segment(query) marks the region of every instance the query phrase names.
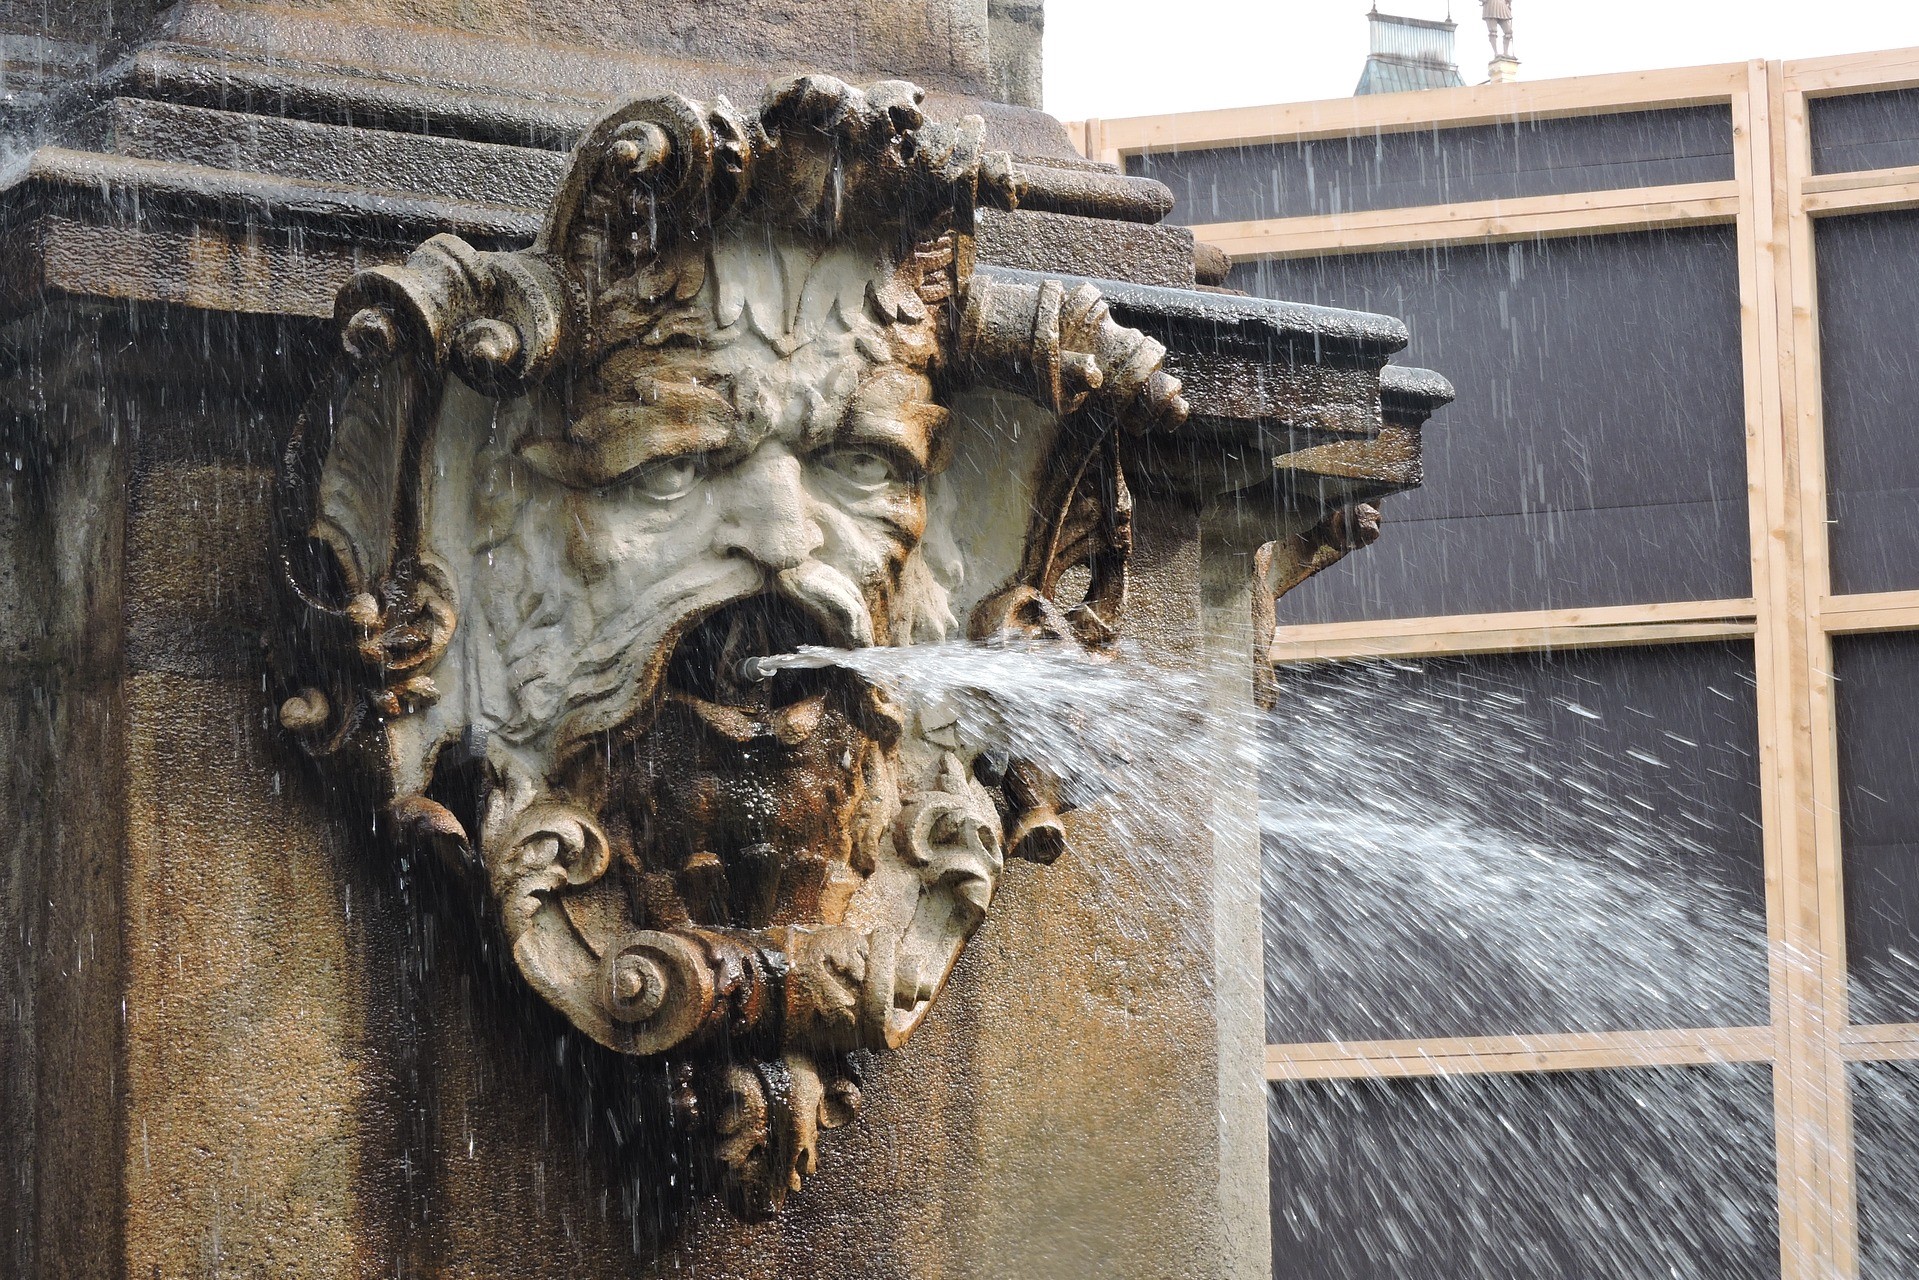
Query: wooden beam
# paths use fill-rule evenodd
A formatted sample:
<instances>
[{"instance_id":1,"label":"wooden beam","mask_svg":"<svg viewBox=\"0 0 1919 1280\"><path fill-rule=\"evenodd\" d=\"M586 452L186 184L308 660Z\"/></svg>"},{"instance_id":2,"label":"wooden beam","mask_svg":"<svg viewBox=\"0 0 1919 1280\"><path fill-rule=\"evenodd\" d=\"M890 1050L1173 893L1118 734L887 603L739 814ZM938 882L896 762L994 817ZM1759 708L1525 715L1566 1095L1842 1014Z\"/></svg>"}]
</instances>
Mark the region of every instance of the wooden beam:
<instances>
[{"instance_id":1,"label":"wooden beam","mask_svg":"<svg viewBox=\"0 0 1919 1280\"><path fill-rule=\"evenodd\" d=\"M1439 656L1555 649L1591 648L1749 638L1755 629L1753 600L1746 599L1551 610L1287 626L1277 628L1268 656L1276 663L1379 657Z\"/></svg>"},{"instance_id":2,"label":"wooden beam","mask_svg":"<svg viewBox=\"0 0 1919 1280\"><path fill-rule=\"evenodd\" d=\"M1821 883L1810 808L1813 783L1807 721L1810 701L1804 602L1803 504L1798 463L1791 220L1795 216L1789 138L1792 119L1776 68L1756 63L1747 92L1734 102L1735 174L1747 201L1739 222L1743 356L1745 372L1752 573L1760 618L1754 644L1772 1020L1775 1039L1774 1084L1781 1274L1787 1280L1825 1278L1849 1251L1850 1232L1834 1186L1844 1175L1830 1148L1837 1123L1830 1086L1834 1061L1827 1049Z\"/></svg>"},{"instance_id":3,"label":"wooden beam","mask_svg":"<svg viewBox=\"0 0 1919 1280\"><path fill-rule=\"evenodd\" d=\"M1781 64L1773 68L1773 217L1776 239L1776 364L1781 390L1776 459L1763 482L1784 506L1784 522L1768 534L1774 549L1773 587L1760 606L1787 653L1787 699L1762 721L1762 737L1778 743L1781 794L1790 803L1766 815L1780 834L1784 934L1774 944L1786 952L1774 960L1789 975L1791 1051L1775 1069L1776 1089L1781 1092L1782 1222L1790 1249L1781 1255L1787 1280L1829 1280L1857 1275L1857 1257L1850 1101L1838 1036L1848 1021L1845 929L1837 812L1837 754L1829 642L1810 603L1826 595L1828 576L1818 299L1812 225L1804 199L1795 197L1813 177L1807 97Z\"/></svg>"},{"instance_id":4,"label":"wooden beam","mask_svg":"<svg viewBox=\"0 0 1919 1280\"><path fill-rule=\"evenodd\" d=\"M1803 1001L1816 990L1788 941L1796 896L1794 869L1804 857L1793 800L1798 786L1791 727L1798 672L1792 656L1800 642L1790 616L1781 617L1777 608L1797 567L1786 546L1790 531L1782 477L1786 467L1785 401L1788 363L1781 353L1781 294L1790 273L1779 178L1784 169L1779 143L1780 97L1770 75L1764 74L1735 105L1735 175L1749 203L1740 220L1741 324L1748 428L1749 528L1753 583L1767 611L1754 645L1758 708L1763 860L1769 957L1769 993L1775 1049L1773 1098L1781 1276L1806 1280L1827 1248L1825 1173L1813 1139L1822 1128L1823 1110L1801 1087Z\"/></svg>"},{"instance_id":5,"label":"wooden beam","mask_svg":"<svg viewBox=\"0 0 1919 1280\"><path fill-rule=\"evenodd\" d=\"M1068 137L1069 142L1082 158L1090 158L1091 151L1089 141L1089 126L1096 123L1096 119L1061 121L1062 126Z\"/></svg>"},{"instance_id":6,"label":"wooden beam","mask_svg":"<svg viewBox=\"0 0 1919 1280\"><path fill-rule=\"evenodd\" d=\"M1919 178L1908 180L1819 192L1811 192L1802 197L1805 213L1815 216L1829 216L1874 211L1887 211L1919 207Z\"/></svg>"},{"instance_id":7,"label":"wooden beam","mask_svg":"<svg viewBox=\"0 0 1919 1280\"><path fill-rule=\"evenodd\" d=\"M1787 89L1803 98L1872 91L1890 91L1919 86L1919 48L1896 49L1795 60L1781 64Z\"/></svg>"},{"instance_id":8,"label":"wooden beam","mask_svg":"<svg viewBox=\"0 0 1919 1280\"><path fill-rule=\"evenodd\" d=\"M1522 1073L1633 1067L1769 1061L1774 1049L1770 1027L1723 1028L1279 1045L1266 1047L1266 1078L1270 1081L1395 1078Z\"/></svg>"},{"instance_id":9,"label":"wooden beam","mask_svg":"<svg viewBox=\"0 0 1919 1280\"><path fill-rule=\"evenodd\" d=\"M1732 222L1737 216L1740 192L1735 181L1553 195L1302 217L1202 224L1192 227L1195 236L1237 259L1314 256L1375 251L1429 244L1496 242Z\"/></svg>"},{"instance_id":10,"label":"wooden beam","mask_svg":"<svg viewBox=\"0 0 1919 1280\"><path fill-rule=\"evenodd\" d=\"M1309 639L1331 639L1366 636L1440 634L1539 626L1565 627L1606 626L1642 623L1751 620L1756 606L1752 597L1714 600L1563 608L1547 610L1455 615L1439 615L1282 627L1279 634Z\"/></svg>"},{"instance_id":11,"label":"wooden beam","mask_svg":"<svg viewBox=\"0 0 1919 1280\"><path fill-rule=\"evenodd\" d=\"M1886 169L1856 171L1808 176L1798 185L1801 191L1808 194L1846 191L1898 186L1919 182L1919 166L1900 166Z\"/></svg>"},{"instance_id":12,"label":"wooden beam","mask_svg":"<svg viewBox=\"0 0 1919 1280\"><path fill-rule=\"evenodd\" d=\"M1381 638L1284 647L1276 641L1272 651L1275 664L1378 658L1416 658L1710 642L1749 639L1755 634L1755 623L1749 622L1649 624L1577 629L1545 627L1449 635Z\"/></svg>"},{"instance_id":13,"label":"wooden beam","mask_svg":"<svg viewBox=\"0 0 1919 1280\"><path fill-rule=\"evenodd\" d=\"M1084 120L1063 122L1071 144L1082 157L1121 166L1123 159L1118 152L1110 148L1105 141L1105 121L1093 116Z\"/></svg>"},{"instance_id":14,"label":"wooden beam","mask_svg":"<svg viewBox=\"0 0 1919 1280\"><path fill-rule=\"evenodd\" d=\"M1895 591L1891 592L1824 597L1820 602L1818 616L1820 626L1827 635L1837 635L1919 629L1919 591Z\"/></svg>"},{"instance_id":15,"label":"wooden beam","mask_svg":"<svg viewBox=\"0 0 1919 1280\"><path fill-rule=\"evenodd\" d=\"M1919 1061L1919 1022L1852 1027L1845 1029L1840 1036L1841 1052L1847 1061Z\"/></svg>"},{"instance_id":16,"label":"wooden beam","mask_svg":"<svg viewBox=\"0 0 1919 1280\"><path fill-rule=\"evenodd\" d=\"M1333 99L1100 121L1102 146L1116 154L1241 146L1312 139L1465 127L1509 121L1597 115L1728 102L1745 77L1745 64L1726 64Z\"/></svg>"}]
</instances>

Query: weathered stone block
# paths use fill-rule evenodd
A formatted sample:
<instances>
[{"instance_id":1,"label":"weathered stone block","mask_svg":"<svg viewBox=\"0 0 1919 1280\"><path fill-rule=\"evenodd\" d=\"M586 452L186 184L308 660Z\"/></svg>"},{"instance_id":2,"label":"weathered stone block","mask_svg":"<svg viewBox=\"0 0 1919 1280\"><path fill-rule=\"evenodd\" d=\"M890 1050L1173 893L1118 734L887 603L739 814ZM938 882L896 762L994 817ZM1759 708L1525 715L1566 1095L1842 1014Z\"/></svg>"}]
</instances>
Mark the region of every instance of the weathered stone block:
<instances>
[{"instance_id":1,"label":"weathered stone block","mask_svg":"<svg viewBox=\"0 0 1919 1280\"><path fill-rule=\"evenodd\" d=\"M1052 271L1152 285L1179 287L1193 285L1194 244L1191 231L1182 227L1125 222L1038 211L1004 212L984 208L977 213L980 260L996 265L1036 271Z\"/></svg>"}]
</instances>

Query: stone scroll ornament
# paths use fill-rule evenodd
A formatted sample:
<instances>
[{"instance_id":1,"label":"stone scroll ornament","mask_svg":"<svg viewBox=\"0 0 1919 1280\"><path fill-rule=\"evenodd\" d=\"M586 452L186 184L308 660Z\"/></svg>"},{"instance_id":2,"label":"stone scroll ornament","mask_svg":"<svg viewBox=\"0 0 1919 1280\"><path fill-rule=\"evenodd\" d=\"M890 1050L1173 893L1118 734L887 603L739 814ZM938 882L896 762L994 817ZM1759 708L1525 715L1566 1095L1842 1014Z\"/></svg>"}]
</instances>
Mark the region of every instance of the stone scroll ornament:
<instances>
[{"instance_id":1,"label":"stone scroll ornament","mask_svg":"<svg viewBox=\"0 0 1919 1280\"><path fill-rule=\"evenodd\" d=\"M992 902L1006 855L1050 862L1062 849L1059 786L1039 767L969 745L839 668L748 679L742 661L811 645L851 647L1010 637L1101 654L1121 629L1132 509L1121 467L1125 437L1175 427L1188 411L1154 341L1116 323L1092 286L974 276L971 229L977 203L1013 204L1007 157L982 151L982 122L927 123L915 86L809 77L771 89L757 115L666 96L623 104L586 135L531 249L485 253L448 234L429 239L404 264L359 272L336 301L346 360L289 445L281 485L286 621L275 653L285 685L279 720L312 753L370 787L393 838L433 847L480 886L525 983L601 1046L660 1060L673 1084L672 1113L715 1189L744 1217L770 1215L816 1166L819 1131L847 1123L859 1101L855 1054L901 1047L921 1023ZM923 552L935 536L953 396L976 387L1027 397L1058 417L1017 574L957 623L953 574Z\"/></svg>"}]
</instances>

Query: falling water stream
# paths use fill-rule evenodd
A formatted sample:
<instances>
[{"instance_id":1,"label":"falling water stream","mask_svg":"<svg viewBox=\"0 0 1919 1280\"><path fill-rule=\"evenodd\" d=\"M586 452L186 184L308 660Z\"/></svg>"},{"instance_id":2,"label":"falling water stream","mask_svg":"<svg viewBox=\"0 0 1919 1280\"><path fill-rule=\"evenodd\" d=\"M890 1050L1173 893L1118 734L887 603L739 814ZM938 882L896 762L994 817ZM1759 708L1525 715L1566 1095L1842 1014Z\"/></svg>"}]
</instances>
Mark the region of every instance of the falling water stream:
<instances>
[{"instance_id":1,"label":"falling water stream","mask_svg":"<svg viewBox=\"0 0 1919 1280\"><path fill-rule=\"evenodd\" d=\"M1471 661L1345 663L1284 674L1275 709L1224 727L1199 678L1150 668L1130 654L1096 664L1054 649L952 646L813 650L761 660L767 667L836 665L852 668L912 709L943 708L973 743L1042 763L1123 812L1144 768L1192 772L1232 768L1236 741L1259 770L1262 885L1221 886L1263 901L1267 1041L1302 1046L1451 1037L1502 1037L1543 1045L1566 1033L1764 1027L1771 1021L1756 763L1735 723L1713 740L1674 729L1672 710L1638 695ZM1298 1080L1271 1090L1275 1263L1288 1277L1736 1277L1778 1274L1772 1084L1767 1067L1706 1047L1685 1064L1586 1071L1475 1071L1471 1057L1403 1078ZM1716 707L1750 707L1752 689L1734 674L1700 691L1709 733ZM1919 1094L1892 1081L1890 1108L1919 1115ZM1880 1223L1887 1244L1910 1250L1912 1223ZM1161 855L1141 840L1121 845L1145 865Z\"/></svg>"},{"instance_id":2,"label":"falling water stream","mask_svg":"<svg viewBox=\"0 0 1919 1280\"><path fill-rule=\"evenodd\" d=\"M1727 850L1725 816L1696 814L1687 778L1698 769L1726 769L1728 748L1669 733L1663 758L1608 731L1604 712L1494 678L1437 680L1426 666L1402 663L1347 664L1285 683L1275 710L1224 726L1198 675L1153 669L1129 653L1095 663L1058 648L974 644L842 650L817 647L757 660L761 672L836 664L859 672L917 714L957 721L963 739L1077 779L1084 795L1116 792L1120 809L1147 770L1196 773L1234 766L1219 753L1239 741L1262 776L1260 819L1265 881L1267 954L1274 1038L1295 1041L1765 1024L1765 935L1757 827L1738 815L1729 834L1747 847ZM1556 747L1550 712L1589 724L1574 757ZM1129 856L1150 861L1155 851L1140 845Z\"/></svg>"}]
</instances>

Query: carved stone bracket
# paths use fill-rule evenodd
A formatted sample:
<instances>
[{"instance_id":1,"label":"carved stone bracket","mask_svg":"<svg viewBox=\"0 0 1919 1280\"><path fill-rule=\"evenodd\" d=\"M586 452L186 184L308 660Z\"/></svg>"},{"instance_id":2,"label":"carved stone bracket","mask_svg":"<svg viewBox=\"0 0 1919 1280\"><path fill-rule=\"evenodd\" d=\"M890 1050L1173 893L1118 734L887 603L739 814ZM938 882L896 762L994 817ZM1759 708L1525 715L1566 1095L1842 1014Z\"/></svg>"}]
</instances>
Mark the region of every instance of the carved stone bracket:
<instances>
[{"instance_id":1,"label":"carved stone bracket","mask_svg":"<svg viewBox=\"0 0 1919 1280\"><path fill-rule=\"evenodd\" d=\"M1420 435L1431 415L1454 397L1450 382L1431 371L1388 365L1380 374L1382 426L1368 437L1314 444L1276 459L1276 471L1287 477L1304 477L1336 498L1312 527L1260 545L1253 557L1252 620L1255 705L1269 709L1277 699L1277 683L1268 651L1275 635L1279 599L1354 552L1379 540L1383 515L1377 502L1393 490L1414 487L1424 479Z\"/></svg>"}]
</instances>

